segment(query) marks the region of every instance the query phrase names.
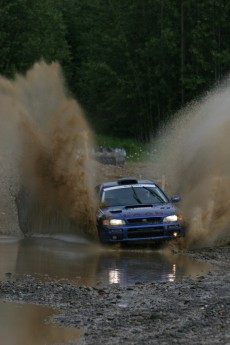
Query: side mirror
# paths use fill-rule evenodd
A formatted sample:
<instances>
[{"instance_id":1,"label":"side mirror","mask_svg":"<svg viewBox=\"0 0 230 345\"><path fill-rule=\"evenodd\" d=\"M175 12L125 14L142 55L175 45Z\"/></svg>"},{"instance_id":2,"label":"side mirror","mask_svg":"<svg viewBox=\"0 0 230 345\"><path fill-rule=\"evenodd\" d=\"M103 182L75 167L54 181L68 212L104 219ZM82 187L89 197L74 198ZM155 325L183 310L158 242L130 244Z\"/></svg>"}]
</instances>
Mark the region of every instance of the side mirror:
<instances>
[{"instance_id":1,"label":"side mirror","mask_svg":"<svg viewBox=\"0 0 230 345\"><path fill-rule=\"evenodd\" d=\"M181 197L178 195L174 195L172 196L170 201L174 203L181 201Z\"/></svg>"}]
</instances>

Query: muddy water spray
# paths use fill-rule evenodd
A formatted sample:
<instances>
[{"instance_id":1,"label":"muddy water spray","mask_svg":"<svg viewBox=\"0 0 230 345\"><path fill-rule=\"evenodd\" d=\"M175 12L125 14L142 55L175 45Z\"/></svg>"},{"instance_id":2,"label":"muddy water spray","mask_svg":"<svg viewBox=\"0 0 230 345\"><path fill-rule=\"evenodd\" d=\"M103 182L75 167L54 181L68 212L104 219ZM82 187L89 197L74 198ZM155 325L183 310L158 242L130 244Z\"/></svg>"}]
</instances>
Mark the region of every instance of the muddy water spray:
<instances>
[{"instance_id":1,"label":"muddy water spray","mask_svg":"<svg viewBox=\"0 0 230 345\"><path fill-rule=\"evenodd\" d=\"M173 190L178 192L182 195L183 199L181 207L187 218L189 225L189 229L187 239L187 245L191 246L196 245L209 245L215 242L216 240L230 232L230 96L230 78L222 84L222 86L214 90L201 100L189 105L186 109L182 110L175 121L167 128L164 134L164 147L161 152L162 162L162 171L167 174L169 184Z\"/></svg>"},{"instance_id":2,"label":"muddy water spray","mask_svg":"<svg viewBox=\"0 0 230 345\"><path fill-rule=\"evenodd\" d=\"M91 143L91 133L81 108L75 100L67 96L60 68L57 63L47 64L43 62L37 64L24 76L18 75L13 82L4 78L0 78L0 117L1 123L0 136L1 151L5 153L8 158L16 160L18 164L14 174L20 176L20 181L29 193L31 198L45 213L46 218L54 213L59 214L69 219L88 235L95 236L95 210L92 181L94 176L90 176L92 165L89 155ZM37 213L33 209L33 214Z\"/></svg>"}]
</instances>

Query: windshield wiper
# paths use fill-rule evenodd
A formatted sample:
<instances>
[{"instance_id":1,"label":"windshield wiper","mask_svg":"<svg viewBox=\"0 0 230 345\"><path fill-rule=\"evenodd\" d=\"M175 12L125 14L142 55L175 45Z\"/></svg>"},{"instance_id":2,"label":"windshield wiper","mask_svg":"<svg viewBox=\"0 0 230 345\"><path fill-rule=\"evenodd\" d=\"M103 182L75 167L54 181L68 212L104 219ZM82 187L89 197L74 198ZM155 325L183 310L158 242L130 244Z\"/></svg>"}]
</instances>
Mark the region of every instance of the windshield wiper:
<instances>
[{"instance_id":1,"label":"windshield wiper","mask_svg":"<svg viewBox=\"0 0 230 345\"><path fill-rule=\"evenodd\" d=\"M133 196L138 203L141 204L142 204L141 200L139 199L137 195L134 187L132 185L131 187L133 191Z\"/></svg>"}]
</instances>

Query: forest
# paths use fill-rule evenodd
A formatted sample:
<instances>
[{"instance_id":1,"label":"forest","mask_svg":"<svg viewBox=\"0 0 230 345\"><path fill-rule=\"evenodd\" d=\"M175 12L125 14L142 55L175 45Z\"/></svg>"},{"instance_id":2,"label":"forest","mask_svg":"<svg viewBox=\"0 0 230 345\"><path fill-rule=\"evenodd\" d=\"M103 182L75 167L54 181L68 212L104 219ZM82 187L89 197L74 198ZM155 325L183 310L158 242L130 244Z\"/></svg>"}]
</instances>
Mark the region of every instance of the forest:
<instances>
[{"instance_id":1,"label":"forest","mask_svg":"<svg viewBox=\"0 0 230 345\"><path fill-rule=\"evenodd\" d=\"M34 63L43 59L47 62L58 61L62 67L67 87L84 108L89 122L96 133L113 136L117 138L130 138L147 143L153 135L157 134L164 124L172 118L179 109L207 92L229 74L230 64L230 2L225 0L55 0L0 0L0 74L13 79L16 73L25 73Z\"/></svg>"}]
</instances>

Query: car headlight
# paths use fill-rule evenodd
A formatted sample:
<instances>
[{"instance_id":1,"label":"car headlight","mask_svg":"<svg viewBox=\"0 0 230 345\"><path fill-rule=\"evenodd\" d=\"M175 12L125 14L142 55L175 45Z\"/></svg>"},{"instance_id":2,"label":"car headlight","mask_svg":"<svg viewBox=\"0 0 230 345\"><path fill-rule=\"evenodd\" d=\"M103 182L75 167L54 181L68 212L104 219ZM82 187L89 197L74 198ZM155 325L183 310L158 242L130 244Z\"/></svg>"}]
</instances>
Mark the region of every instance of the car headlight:
<instances>
[{"instance_id":1,"label":"car headlight","mask_svg":"<svg viewBox=\"0 0 230 345\"><path fill-rule=\"evenodd\" d=\"M163 218L163 222L174 222L178 221L178 216L174 214L175 215L170 215L166 217Z\"/></svg>"},{"instance_id":2,"label":"car headlight","mask_svg":"<svg viewBox=\"0 0 230 345\"><path fill-rule=\"evenodd\" d=\"M108 226L116 226L125 225L125 221L122 219L104 219L102 222L103 225Z\"/></svg>"}]
</instances>

